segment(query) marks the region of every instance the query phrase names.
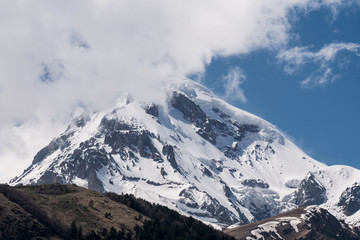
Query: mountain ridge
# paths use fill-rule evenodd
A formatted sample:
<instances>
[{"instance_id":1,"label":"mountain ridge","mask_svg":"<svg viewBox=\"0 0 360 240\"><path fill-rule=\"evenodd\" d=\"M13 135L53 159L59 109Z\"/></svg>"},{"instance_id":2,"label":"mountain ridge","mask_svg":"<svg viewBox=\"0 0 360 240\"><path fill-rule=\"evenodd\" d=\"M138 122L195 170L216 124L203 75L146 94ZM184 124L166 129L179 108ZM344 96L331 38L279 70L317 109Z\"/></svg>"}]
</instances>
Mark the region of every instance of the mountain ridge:
<instances>
[{"instance_id":1,"label":"mountain ridge","mask_svg":"<svg viewBox=\"0 0 360 240\"><path fill-rule=\"evenodd\" d=\"M23 239L75 239L79 240L102 239L120 239L124 240L141 239L233 239L225 234L192 218L183 216L178 213L160 205L150 203L141 199L137 199L131 195L118 195L114 193L103 194L73 185L50 184L46 185L11 187L7 185L0 185L0 240Z\"/></svg>"},{"instance_id":2,"label":"mountain ridge","mask_svg":"<svg viewBox=\"0 0 360 240\"><path fill-rule=\"evenodd\" d=\"M31 166L20 176L12 180L10 184L74 183L100 192L109 191L120 193L130 193L147 200L165 205L182 213L222 227L261 220L300 206L315 203L321 205L341 219L346 219L355 224L359 224L357 204L348 216L343 211L349 203L342 201L345 205L339 205L341 195L348 190L350 195L357 196L359 190L348 188L360 180L360 170L345 166L328 166L313 159L303 152L272 124L254 115L233 107L217 97L202 85L185 78L177 78L165 83L158 102L142 102L127 96L114 109L75 119L65 132L36 154ZM319 196L318 189L323 190ZM309 173L312 177L306 178Z\"/></svg>"}]
</instances>

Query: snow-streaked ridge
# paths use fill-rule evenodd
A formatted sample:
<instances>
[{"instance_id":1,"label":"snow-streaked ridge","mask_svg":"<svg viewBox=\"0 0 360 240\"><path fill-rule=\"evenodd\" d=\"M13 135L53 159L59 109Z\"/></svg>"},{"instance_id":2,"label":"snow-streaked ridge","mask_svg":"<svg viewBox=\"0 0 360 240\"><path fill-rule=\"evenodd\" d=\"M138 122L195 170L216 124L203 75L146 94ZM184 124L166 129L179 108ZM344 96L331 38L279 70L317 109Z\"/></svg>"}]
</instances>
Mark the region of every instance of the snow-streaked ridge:
<instances>
[{"instance_id":1,"label":"snow-streaked ridge","mask_svg":"<svg viewBox=\"0 0 360 240\"><path fill-rule=\"evenodd\" d=\"M288 197L296 191L297 186L310 171L326 189L326 201L322 206L337 214L340 218L347 218L337 206L340 196L345 189L360 179L360 170L345 166L328 166L313 159L307 155L274 126L261 118L232 106L217 97L202 85L185 78L173 78L164 85L163 93L159 94L163 99L155 103L158 114L149 114L144 110L153 104L130 98L117 104L115 108L109 111L99 112L91 116L81 125L72 125L63 135L64 145L46 155L40 162L35 162L20 176L14 179L10 184L39 184L45 172L49 175L45 181L72 183L102 191L110 191L120 193L130 193L150 201L162 204L207 222L221 226L226 226L260 220L297 207ZM184 96L190 104L185 111L198 111L199 116L191 115L187 116L173 104L174 93ZM111 134L117 137L117 141L126 141L116 145L119 149L106 142ZM204 137L201 131L206 131L212 127L215 139ZM111 130L106 124L112 121L124 125ZM80 173L74 171L74 166L85 164ZM121 136L137 139L136 142L121 140ZM102 159L99 164L90 161L95 157Z\"/></svg>"}]
</instances>

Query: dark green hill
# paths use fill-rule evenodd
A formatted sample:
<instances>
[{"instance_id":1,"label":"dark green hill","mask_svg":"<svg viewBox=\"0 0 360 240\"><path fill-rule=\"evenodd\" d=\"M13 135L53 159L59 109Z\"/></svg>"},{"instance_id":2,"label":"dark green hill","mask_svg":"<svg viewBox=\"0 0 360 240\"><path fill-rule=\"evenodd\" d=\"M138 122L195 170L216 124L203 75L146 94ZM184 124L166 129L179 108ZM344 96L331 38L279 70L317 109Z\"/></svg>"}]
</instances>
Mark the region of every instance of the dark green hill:
<instances>
[{"instance_id":1,"label":"dark green hill","mask_svg":"<svg viewBox=\"0 0 360 240\"><path fill-rule=\"evenodd\" d=\"M72 185L51 184L47 185L25 186L11 187L7 185L0 185L0 239L81 239L230 239L230 237L190 217L185 217L174 211L162 206L153 204L141 199L137 199L130 195L119 195L112 193L102 194Z\"/></svg>"}]
</instances>

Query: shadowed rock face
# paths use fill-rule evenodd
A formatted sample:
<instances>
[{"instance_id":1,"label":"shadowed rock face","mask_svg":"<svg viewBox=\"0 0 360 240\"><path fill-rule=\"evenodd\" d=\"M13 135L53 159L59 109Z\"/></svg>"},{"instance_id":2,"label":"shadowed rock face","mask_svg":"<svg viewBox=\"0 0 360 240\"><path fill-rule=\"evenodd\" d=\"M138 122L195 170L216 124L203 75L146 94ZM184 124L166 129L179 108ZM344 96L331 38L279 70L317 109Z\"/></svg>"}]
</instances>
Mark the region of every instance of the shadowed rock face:
<instances>
[{"instance_id":1,"label":"shadowed rock face","mask_svg":"<svg viewBox=\"0 0 360 240\"><path fill-rule=\"evenodd\" d=\"M327 240L340 239L354 240L359 239L360 235L359 229L351 228L346 224L337 219L326 210L316 207L310 207L308 208L302 207L261 221L226 230L225 232L237 239L283 239L287 240L298 239L308 240L319 239Z\"/></svg>"},{"instance_id":2,"label":"shadowed rock face","mask_svg":"<svg viewBox=\"0 0 360 240\"><path fill-rule=\"evenodd\" d=\"M200 127L206 122L207 116L197 104L196 104L184 95L180 93L176 92L173 92L172 95L170 102L171 106L180 111L183 115L184 119L185 119L193 123L195 126Z\"/></svg>"},{"instance_id":3,"label":"shadowed rock face","mask_svg":"<svg viewBox=\"0 0 360 240\"><path fill-rule=\"evenodd\" d=\"M70 145L70 141L69 143L68 139L72 134L73 133L69 133L63 135L58 138L55 139L50 142L49 145L40 150L34 157L32 164L35 164L44 160L45 158L53 153L58 150L62 150L69 146Z\"/></svg>"},{"instance_id":4,"label":"shadowed rock face","mask_svg":"<svg viewBox=\"0 0 360 240\"><path fill-rule=\"evenodd\" d=\"M204 201L199 205L196 201L196 193L199 193L199 190L195 187L190 187L183 190L178 194L181 198L181 202L188 207L193 209L192 215L199 217L204 217L206 218L216 216L222 223L230 225L236 223L237 218L234 213L231 212L226 208L220 204L217 200L213 198L205 192L201 192L204 194ZM241 216L243 221L246 223L247 221L245 217ZM204 210L200 213L199 210Z\"/></svg>"},{"instance_id":5,"label":"shadowed rock face","mask_svg":"<svg viewBox=\"0 0 360 240\"><path fill-rule=\"evenodd\" d=\"M260 130L258 126L253 124L241 124L235 121L228 120L229 116L225 114L215 107L211 110L216 113L219 117L224 119L224 121L220 121L215 119L211 119L199 106L187 97L181 93L173 92L170 102L172 107L178 110L183 114L183 118L194 124L198 128L197 133L203 138L211 143L215 145L217 143L216 138L219 136L232 136L235 140L240 141L244 138L247 133L258 133ZM229 158L232 155L238 155L238 153L234 153L230 149L226 153Z\"/></svg>"},{"instance_id":6,"label":"shadowed rock face","mask_svg":"<svg viewBox=\"0 0 360 240\"><path fill-rule=\"evenodd\" d=\"M172 167L176 170L180 172L180 170L175 158L174 147L170 145L164 145L162 149L162 153L167 156L167 159L170 163Z\"/></svg>"},{"instance_id":7,"label":"shadowed rock face","mask_svg":"<svg viewBox=\"0 0 360 240\"><path fill-rule=\"evenodd\" d=\"M155 138L153 134L145 130L140 131L135 129L130 125L126 123L112 119L108 119L105 117L102 121L100 126L101 132L100 136L103 135L105 136L104 143L112 148L112 154L120 153L118 154L129 155L125 148L130 148L134 152L139 152L140 156L147 158L151 158L156 161L163 161L158 151L151 141L151 138Z\"/></svg>"},{"instance_id":8,"label":"shadowed rock face","mask_svg":"<svg viewBox=\"0 0 360 240\"><path fill-rule=\"evenodd\" d=\"M154 104L151 104L145 108L145 111L146 113L151 115L155 117L159 117L159 108L158 106Z\"/></svg>"},{"instance_id":9,"label":"shadowed rock face","mask_svg":"<svg viewBox=\"0 0 360 240\"><path fill-rule=\"evenodd\" d=\"M110 160L106 153L102 149L98 150L90 149L88 144L84 144L74 151L74 152L67 161L65 161L60 164L61 168L61 172L55 172L47 171L41 176L37 182L37 184L41 184L58 183L63 184L69 182L65 178L65 176L69 176L71 179L75 177L88 180L88 188L99 192L103 192L104 190L102 182L99 179L96 172L106 166Z\"/></svg>"},{"instance_id":10,"label":"shadowed rock face","mask_svg":"<svg viewBox=\"0 0 360 240\"><path fill-rule=\"evenodd\" d=\"M310 224L311 231L307 235L307 239L355 239L359 239L360 233L357 229L351 229L349 226L335 218L335 217L326 210L321 208L319 209L310 210L309 217L305 222Z\"/></svg>"},{"instance_id":11,"label":"shadowed rock face","mask_svg":"<svg viewBox=\"0 0 360 240\"><path fill-rule=\"evenodd\" d=\"M243 181L242 184L246 186L252 187L253 188L257 188L255 187L259 188L268 189L269 187L269 185L263 181L259 179L247 179Z\"/></svg>"},{"instance_id":12,"label":"shadowed rock face","mask_svg":"<svg viewBox=\"0 0 360 240\"><path fill-rule=\"evenodd\" d=\"M312 173L309 173L305 179L303 179L296 193L295 194L295 202L298 206L302 206L317 205L322 204L326 200L326 196L325 195L326 191L325 187L321 185L321 184L315 177Z\"/></svg>"},{"instance_id":13,"label":"shadowed rock face","mask_svg":"<svg viewBox=\"0 0 360 240\"><path fill-rule=\"evenodd\" d=\"M37 183L40 184L54 183L58 183L63 184L64 182L63 177L59 175L56 173L50 171L46 171L40 178Z\"/></svg>"},{"instance_id":14,"label":"shadowed rock face","mask_svg":"<svg viewBox=\"0 0 360 240\"><path fill-rule=\"evenodd\" d=\"M360 184L358 183L356 183L352 186L347 188L341 195L338 205L339 206L343 207L344 214L346 214L348 216L353 214L359 210L360 210Z\"/></svg>"},{"instance_id":15,"label":"shadowed rock face","mask_svg":"<svg viewBox=\"0 0 360 240\"><path fill-rule=\"evenodd\" d=\"M74 132L75 131L71 131L71 127L81 128L84 126L89 119L88 119L84 117L78 117L71 122L66 131L66 132L59 137L54 139L46 146L37 153L34 157L32 164L35 164L40 162L44 160L45 158L53 153L58 150L63 150L68 147L69 147L70 143L69 138L73 136Z\"/></svg>"}]
</instances>

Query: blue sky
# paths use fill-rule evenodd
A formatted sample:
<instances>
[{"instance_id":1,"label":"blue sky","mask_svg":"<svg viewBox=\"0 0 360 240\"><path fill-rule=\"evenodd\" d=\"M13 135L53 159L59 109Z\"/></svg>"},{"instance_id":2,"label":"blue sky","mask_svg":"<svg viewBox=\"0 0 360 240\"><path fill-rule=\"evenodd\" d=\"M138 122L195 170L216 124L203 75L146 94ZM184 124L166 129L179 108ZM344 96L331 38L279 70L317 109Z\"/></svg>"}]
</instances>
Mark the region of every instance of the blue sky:
<instances>
[{"instance_id":1,"label":"blue sky","mask_svg":"<svg viewBox=\"0 0 360 240\"><path fill-rule=\"evenodd\" d=\"M320 64L309 61L292 74L288 74L284 69L286 64L277 58L278 52L266 49L256 51L246 55L216 58L207 68L203 80L206 85L220 96L225 96L225 89L222 80L228 70L238 66L245 77L241 82L241 87L246 97L246 102L236 99L229 99L234 105L257 115L276 125L294 140L296 144L302 148L312 157L329 165L345 164L360 168L360 158L358 153L360 132L360 64L359 49L356 53L349 51L339 51L334 60L328 63L328 67L332 69L332 74L329 78L336 76L334 81L317 86L302 87L301 82L318 70ZM335 16L331 9L324 7L306 14L299 14L292 29L292 39L288 43L288 48L308 46L310 51L317 52L325 46L334 43L360 43L360 8L353 7L341 9Z\"/></svg>"}]
</instances>

